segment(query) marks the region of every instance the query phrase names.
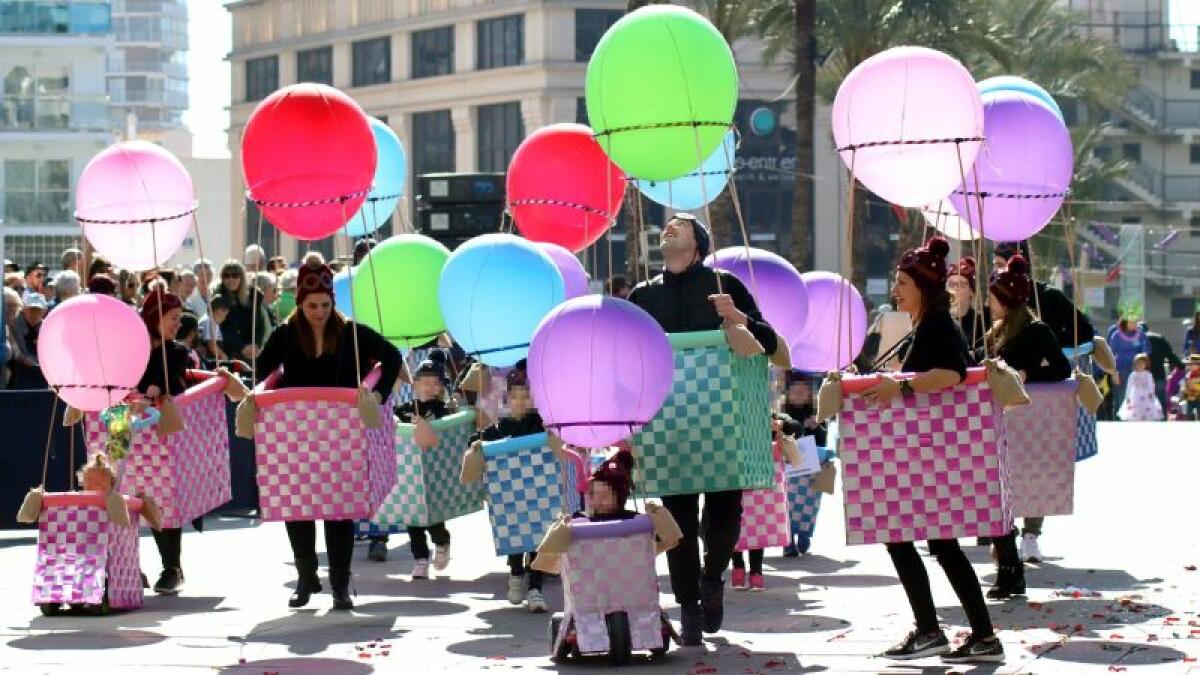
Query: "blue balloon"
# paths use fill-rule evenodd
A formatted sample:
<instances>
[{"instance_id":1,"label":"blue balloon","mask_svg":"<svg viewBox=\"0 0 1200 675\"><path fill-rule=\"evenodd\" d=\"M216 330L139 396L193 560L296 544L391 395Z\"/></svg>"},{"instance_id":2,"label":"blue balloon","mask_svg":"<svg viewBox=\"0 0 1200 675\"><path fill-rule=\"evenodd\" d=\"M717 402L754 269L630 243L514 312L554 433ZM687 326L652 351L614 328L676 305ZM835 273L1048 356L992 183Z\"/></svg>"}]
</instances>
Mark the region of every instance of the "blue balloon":
<instances>
[{"instance_id":1,"label":"blue balloon","mask_svg":"<svg viewBox=\"0 0 1200 675\"><path fill-rule=\"evenodd\" d=\"M459 246L451 255L441 273L438 290L438 299L447 330L462 349L485 364L494 367L507 367L526 357L533 334L543 318L565 299L564 280L553 260L533 243L515 235L504 233L492 233L476 237Z\"/></svg>"},{"instance_id":2,"label":"blue balloon","mask_svg":"<svg viewBox=\"0 0 1200 675\"><path fill-rule=\"evenodd\" d=\"M404 149L398 137L387 124L371 116L369 123L374 135L377 154L377 163L372 190L359 209L344 227L345 232L352 237L362 237L370 234L382 226L393 213L403 193L407 176L407 161Z\"/></svg>"},{"instance_id":3,"label":"blue balloon","mask_svg":"<svg viewBox=\"0 0 1200 675\"><path fill-rule=\"evenodd\" d=\"M1052 96L1044 88L1029 80L1016 76L998 76L985 79L977 83L978 88L981 96L1002 91L1017 91L1031 96L1046 105L1059 119L1063 120L1062 110Z\"/></svg>"},{"instance_id":4,"label":"blue balloon","mask_svg":"<svg viewBox=\"0 0 1200 675\"><path fill-rule=\"evenodd\" d=\"M348 319L353 319L352 290L352 276L353 268L348 268L334 275L333 280L334 300L336 309Z\"/></svg>"},{"instance_id":5,"label":"blue balloon","mask_svg":"<svg viewBox=\"0 0 1200 675\"><path fill-rule=\"evenodd\" d=\"M650 199L669 208L684 211L699 209L720 195L727 185L731 172L731 164L735 156L736 146L736 137L734 131L729 131L723 141L701 165L698 169L679 178L668 181L649 181L638 179L637 184L640 192Z\"/></svg>"}]
</instances>

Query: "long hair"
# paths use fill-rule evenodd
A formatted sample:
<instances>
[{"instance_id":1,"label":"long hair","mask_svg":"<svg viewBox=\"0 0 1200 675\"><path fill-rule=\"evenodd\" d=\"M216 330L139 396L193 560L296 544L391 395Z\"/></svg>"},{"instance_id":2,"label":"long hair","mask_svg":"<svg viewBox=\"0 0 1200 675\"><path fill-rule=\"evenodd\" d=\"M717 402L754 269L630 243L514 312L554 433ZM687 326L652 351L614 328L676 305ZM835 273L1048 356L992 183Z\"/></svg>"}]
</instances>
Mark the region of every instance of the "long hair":
<instances>
[{"instance_id":1,"label":"long hair","mask_svg":"<svg viewBox=\"0 0 1200 675\"><path fill-rule=\"evenodd\" d=\"M915 322L918 322L925 317L937 312L950 312L952 298L951 294L946 290L944 285L934 288L928 288L918 285L917 286L921 293L922 302L920 316L916 317Z\"/></svg>"},{"instance_id":2,"label":"long hair","mask_svg":"<svg viewBox=\"0 0 1200 675\"><path fill-rule=\"evenodd\" d=\"M307 357L314 358L321 356L316 351L316 343L312 326L304 315L301 305L298 303L289 316L286 321L296 335L302 350ZM347 323L345 318L335 307L326 323L323 335L323 353L334 353L338 349L340 337Z\"/></svg>"},{"instance_id":3,"label":"long hair","mask_svg":"<svg viewBox=\"0 0 1200 675\"><path fill-rule=\"evenodd\" d=\"M219 278L214 281L214 294L224 295L231 298L232 303L248 307L251 302L251 289L252 285L247 278L247 273L244 265L234 259L229 259L221 267ZM240 283L236 294L230 294L224 286L224 278L226 274L234 271L239 275Z\"/></svg>"},{"instance_id":4,"label":"long hair","mask_svg":"<svg viewBox=\"0 0 1200 675\"><path fill-rule=\"evenodd\" d=\"M985 336L988 353L996 353L1012 340L1016 338L1035 318L1032 312L1026 304L1013 308L1009 308L1002 319L995 321L992 327Z\"/></svg>"}]
</instances>

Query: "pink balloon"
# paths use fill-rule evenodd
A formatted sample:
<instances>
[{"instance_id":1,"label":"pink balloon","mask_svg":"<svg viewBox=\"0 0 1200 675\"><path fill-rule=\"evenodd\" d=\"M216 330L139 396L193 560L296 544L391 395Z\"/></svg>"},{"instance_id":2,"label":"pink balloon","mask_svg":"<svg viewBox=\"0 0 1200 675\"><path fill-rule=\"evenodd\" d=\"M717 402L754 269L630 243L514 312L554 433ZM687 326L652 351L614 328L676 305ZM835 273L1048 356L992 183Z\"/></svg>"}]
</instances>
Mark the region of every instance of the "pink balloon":
<instances>
[{"instance_id":1,"label":"pink balloon","mask_svg":"<svg viewBox=\"0 0 1200 675\"><path fill-rule=\"evenodd\" d=\"M952 141L956 139L981 139L984 134L983 112L979 91L970 73L954 58L936 50L912 46L891 48L860 63L841 83L832 108L833 134L843 160L862 184L886 200L912 209L941 200L961 183L963 173L971 169L981 145L979 140Z\"/></svg>"},{"instance_id":2,"label":"pink balloon","mask_svg":"<svg viewBox=\"0 0 1200 675\"><path fill-rule=\"evenodd\" d=\"M862 350L867 330L867 311L861 295L853 285L835 273L815 271L801 274L808 296L808 323L801 337L790 344L793 368L813 372L840 370L848 366Z\"/></svg>"},{"instance_id":3,"label":"pink balloon","mask_svg":"<svg viewBox=\"0 0 1200 675\"><path fill-rule=\"evenodd\" d=\"M180 248L192 225L192 217L196 204L191 178L182 163L163 147L149 142L135 140L113 145L100 152L86 165L78 181L75 216L80 223L87 239L98 253L117 266L133 270L148 270L167 263Z\"/></svg>"},{"instance_id":4,"label":"pink balloon","mask_svg":"<svg viewBox=\"0 0 1200 675\"><path fill-rule=\"evenodd\" d=\"M99 411L119 403L135 390L147 366L151 348L149 335L142 320L133 308L110 296L98 294L84 294L71 299L56 307L44 320L39 334L38 356L45 379L66 403L82 411Z\"/></svg>"},{"instance_id":5,"label":"pink balloon","mask_svg":"<svg viewBox=\"0 0 1200 675\"><path fill-rule=\"evenodd\" d=\"M565 292L565 300L589 294L589 277L577 257L563 246L548 242L537 242L536 244L543 252L547 253L563 277Z\"/></svg>"}]
</instances>

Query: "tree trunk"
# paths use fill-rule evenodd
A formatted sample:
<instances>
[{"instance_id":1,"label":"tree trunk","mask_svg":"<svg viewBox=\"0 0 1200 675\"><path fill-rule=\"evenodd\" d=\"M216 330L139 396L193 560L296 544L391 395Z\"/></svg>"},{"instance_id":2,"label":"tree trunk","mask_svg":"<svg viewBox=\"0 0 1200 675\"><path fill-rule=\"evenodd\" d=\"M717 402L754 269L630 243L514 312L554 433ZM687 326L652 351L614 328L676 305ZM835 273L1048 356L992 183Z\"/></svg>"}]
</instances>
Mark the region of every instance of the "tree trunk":
<instances>
[{"instance_id":1,"label":"tree trunk","mask_svg":"<svg viewBox=\"0 0 1200 675\"><path fill-rule=\"evenodd\" d=\"M795 0L794 40L795 68L797 78L795 108L796 142L796 157L791 218L792 224L791 261L802 272L813 268L814 208L813 200L814 192L813 178L815 174L814 121L816 93L815 14L816 0Z\"/></svg>"}]
</instances>

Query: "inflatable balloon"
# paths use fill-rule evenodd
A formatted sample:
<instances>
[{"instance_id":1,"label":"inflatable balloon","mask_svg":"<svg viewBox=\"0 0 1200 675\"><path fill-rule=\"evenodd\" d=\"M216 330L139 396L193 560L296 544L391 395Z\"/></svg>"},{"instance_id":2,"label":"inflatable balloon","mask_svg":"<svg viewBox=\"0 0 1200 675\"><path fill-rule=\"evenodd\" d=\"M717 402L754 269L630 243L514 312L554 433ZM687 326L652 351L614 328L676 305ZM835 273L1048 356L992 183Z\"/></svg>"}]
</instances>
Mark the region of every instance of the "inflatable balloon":
<instances>
[{"instance_id":1,"label":"inflatable balloon","mask_svg":"<svg viewBox=\"0 0 1200 675\"><path fill-rule=\"evenodd\" d=\"M948 197L956 210L984 237L993 241L1017 241L1029 238L1044 228L1058 211L1070 186L1074 165L1074 153L1070 134L1061 120L1041 102L1030 95L1014 91L999 91L988 95L984 103L986 143L962 185Z\"/></svg>"},{"instance_id":2,"label":"inflatable balloon","mask_svg":"<svg viewBox=\"0 0 1200 675\"><path fill-rule=\"evenodd\" d=\"M113 145L100 152L85 167L78 180L75 216L95 251L118 267L134 270L150 270L166 263L179 250L191 227L196 204L191 178L182 163L166 149L156 144L136 140Z\"/></svg>"},{"instance_id":3,"label":"inflatable balloon","mask_svg":"<svg viewBox=\"0 0 1200 675\"><path fill-rule=\"evenodd\" d=\"M384 224L393 213L404 191L407 174L407 158L403 147L398 137L388 124L371 116L368 122L373 133L377 157L373 186L364 203L345 225L344 230L350 237L363 237L372 233Z\"/></svg>"},{"instance_id":4,"label":"inflatable balloon","mask_svg":"<svg viewBox=\"0 0 1200 675\"><path fill-rule=\"evenodd\" d=\"M861 352L867 332L867 311L861 295L849 282L833 272L814 271L802 274L808 298L809 321L802 336L790 345L793 368L813 372L840 370L848 366Z\"/></svg>"},{"instance_id":5,"label":"inflatable balloon","mask_svg":"<svg viewBox=\"0 0 1200 675\"><path fill-rule=\"evenodd\" d=\"M47 382L67 404L82 411L99 411L119 403L135 390L149 362L151 347L149 335L141 318L133 308L110 296L88 293L68 300L49 313L40 328L37 350L40 365Z\"/></svg>"},{"instance_id":6,"label":"inflatable balloon","mask_svg":"<svg viewBox=\"0 0 1200 675\"><path fill-rule=\"evenodd\" d=\"M997 76L980 81L977 86L982 97L1000 91L1016 91L1030 95L1047 105L1056 115L1060 120L1064 119L1061 108L1050 94L1040 86L1029 80L1016 76Z\"/></svg>"},{"instance_id":7,"label":"inflatable balloon","mask_svg":"<svg viewBox=\"0 0 1200 675\"><path fill-rule=\"evenodd\" d=\"M364 202L374 180L377 160L374 137L366 115L350 97L332 87L311 83L301 83L282 88L261 101L247 120L242 137L242 166L248 197L256 203L267 220L283 232L302 240L317 240L334 233L345 224Z\"/></svg>"},{"instance_id":8,"label":"inflatable balloon","mask_svg":"<svg viewBox=\"0 0 1200 675\"><path fill-rule=\"evenodd\" d=\"M729 180L736 151L736 134L731 130L726 135L722 142L699 167L686 175L669 181L654 181L638 180L637 185L640 192L650 199L664 206L680 211L690 211L698 209L709 203L723 192Z\"/></svg>"},{"instance_id":9,"label":"inflatable balloon","mask_svg":"<svg viewBox=\"0 0 1200 675\"><path fill-rule=\"evenodd\" d=\"M576 256L564 247L552 243L540 242L536 245L551 258L563 278L565 299L569 299L590 293L589 276Z\"/></svg>"},{"instance_id":10,"label":"inflatable balloon","mask_svg":"<svg viewBox=\"0 0 1200 675\"><path fill-rule=\"evenodd\" d=\"M674 179L693 171L717 148L731 126L738 93L738 78L732 51L718 30L705 18L690 9L672 5L649 5L628 14L612 25L597 44L588 66L585 87L587 113L601 147L626 174L645 180L663 181Z\"/></svg>"},{"instance_id":11,"label":"inflatable balloon","mask_svg":"<svg viewBox=\"0 0 1200 675\"><path fill-rule=\"evenodd\" d=\"M533 243L511 234L493 233L476 237L461 245L450 257L442 271L437 294L442 314L448 331L465 352L487 365L495 367L507 367L526 357L534 330L546 315L564 299L563 278L553 260Z\"/></svg>"},{"instance_id":12,"label":"inflatable balloon","mask_svg":"<svg viewBox=\"0 0 1200 675\"><path fill-rule=\"evenodd\" d=\"M973 165L984 134L982 105L978 89L969 72L958 61L944 53L921 47L896 47L872 56L855 67L840 85L831 111L834 140L844 162L867 188L888 201L905 207L916 208L942 199L961 183L962 175Z\"/></svg>"},{"instance_id":13,"label":"inflatable balloon","mask_svg":"<svg viewBox=\"0 0 1200 675\"><path fill-rule=\"evenodd\" d=\"M625 187L625 175L607 156L593 137L591 129L580 124L556 124L539 129L524 140L513 154L506 180L506 194L510 211L519 231L530 240L554 243L578 253L599 239L610 226L619 212Z\"/></svg>"},{"instance_id":14,"label":"inflatable balloon","mask_svg":"<svg viewBox=\"0 0 1200 675\"><path fill-rule=\"evenodd\" d=\"M646 312L626 300L594 294L566 301L553 310L537 327L529 350L528 369L531 394L547 429L552 430L568 443L585 448L606 447L628 437L655 417L673 387L674 354L662 327Z\"/></svg>"},{"instance_id":15,"label":"inflatable balloon","mask_svg":"<svg viewBox=\"0 0 1200 675\"><path fill-rule=\"evenodd\" d=\"M349 268L341 271L334 275L333 279L334 301L336 309L348 319L353 319L354 315L354 301L352 297L352 277L356 273L358 268Z\"/></svg>"},{"instance_id":16,"label":"inflatable balloon","mask_svg":"<svg viewBox=\"0 0 1200 675\"><path fill-rule=\"evenodd\" d=\"M937 203L925 206L920 208L921 215L930 226L949 239L966 241L979 238L967 221L960 216L950 201L945 199Z\"/></svg>"},{"instance_id":17,"label":"inflatable balloon","mask_svg":"<svg viewBox=\"0 0 1200 675\"><path fill-rule=\"evenodd\" d=\"M775 253L751 247L748 257L746 247L730 247L722 249L711 255L705 261L705 265L729 272L742 282L753 296L764 318L771 326L789 345L801 337L806 328L808 317L808 299L804 282L799 272L785 259Z\"/></svg>"},{"instance_id":18,"label":"inflatable balloon","mask_svg":"<svg viewBox=\"0 0 1200 675\"><path fill-rule=\"evenodd\" d=\"M351 280L356 320L374 329L399 348L406 349L423 345L444 332L445 326L438 303L438 282L450 253L447 248L435 240L422 235L409 233L394 236L378 244L356 268Z\"/></svg>"}]
</instances>

